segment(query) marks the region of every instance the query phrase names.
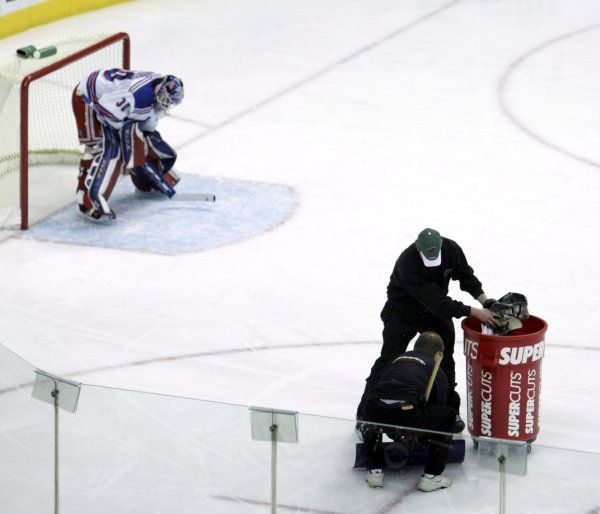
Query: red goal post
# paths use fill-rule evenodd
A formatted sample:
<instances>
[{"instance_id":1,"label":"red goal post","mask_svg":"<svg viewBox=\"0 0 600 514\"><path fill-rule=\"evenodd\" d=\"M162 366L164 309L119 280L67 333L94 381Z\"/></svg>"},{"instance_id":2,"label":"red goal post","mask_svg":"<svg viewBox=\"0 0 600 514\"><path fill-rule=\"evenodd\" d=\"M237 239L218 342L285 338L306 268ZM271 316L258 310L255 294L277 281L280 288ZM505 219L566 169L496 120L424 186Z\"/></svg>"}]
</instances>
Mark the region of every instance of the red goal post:
<instances>
[{"instance_id":1,"label":"red goal post","mask_svg":"<svg viewBox=\"0 0 600 514\"><path fill-rule=\"evenodd\" d=\"M24 230L32 223L40 220L75 200L77 165L81 151L77 136L77 132L71 108L71 94L78 82L88 73L96 69L116 67L130 69L130 38L123 32L112 35L77 36L46 44L56 46L57 54L50 59L24 59L17 57L0 65L0 139L4 144L0 143L0 226L9 227L14 226L20 210L20 228ZM40 170L33 179L30 167L38 164ZM18 201L11 190L15 184L18 175ZM10 122L11 118L18 118L18 126Z\"/></svg>"}]
</instances>

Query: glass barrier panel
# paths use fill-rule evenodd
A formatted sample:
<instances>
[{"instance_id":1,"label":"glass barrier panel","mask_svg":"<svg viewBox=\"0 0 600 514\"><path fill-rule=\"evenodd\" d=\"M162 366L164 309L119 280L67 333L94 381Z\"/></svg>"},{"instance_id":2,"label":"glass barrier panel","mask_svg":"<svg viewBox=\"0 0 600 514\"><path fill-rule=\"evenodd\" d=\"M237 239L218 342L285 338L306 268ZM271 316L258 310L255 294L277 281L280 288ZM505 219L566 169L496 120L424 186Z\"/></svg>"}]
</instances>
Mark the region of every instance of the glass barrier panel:
<instances>
[{"instance_id":1,"label":"glass barrier panel","mask_svg":"<svg viewBox=\"0 0 600 514\"><path fill-rule=\"evenodd\" d=\"M597 479L600 475L600 454L556 448L539 445L534 442L531 446L527 462L527 476L523 477L506 474L506 513L528 514L533 512L548 513L592 513L600 511L600 492L597 486Z\"/></svg>"},{"instance_id":2,"label":"glass barrier panel","mask_svg":"<svg viewBox=\"0 0 600 514\"><path fill-rule=\"evenodd\" d=\"M465 445L463 463L449 463L444 472L453 482L450 488L429 493L420 492L416 487L423 471L423 448L412 455L422 463L409 463L405 457L415 436L395 443L390 449L388 464L398 469L385 469L383 488L370 488L365 481L367 470L354 468L358 439L355 429L356 421L301 414L299 418L299 442L294 444L279 444L278 451L277 502L282 512L349 513L363 514L376 513L409 513L422 512L446 514L450 512L472 513L479 512L497 512L499 504L499 472L479 468L475 449L470 438L455 437ZM384 435L384 442L392 443L391 439Z\"/></svg>"},{"instance_id":3,"label":"glass barrier panel","mask_svg":"<svg viewBox=\"0 0 600 514\"><path fill-rule=\"evenodd\" d=\"M211 513L246 514L270 512L274 484L277 511L329 514L411 513L566 512L596 512L600 504L600 495L594 486L600 471L600 455L532 444L527 454L526 475L502 474L476 448L468 434L455 436L452 455L444 473L453 481L451 487L429 494L417 490L427 446L413 433L390 439L392 432L385 427L386 463L383 488L370 488L365 481L366 469L355 465L359 441L354 420L279 411L282 441L272 442L264 420L271 415L260 410L252 423L252 409L244 406L86 385L82 385L76 413L60 410L60 489L62 514L149 513ZM0 511L15 514L41 514L54 512L54 407L31 397L36 369L0 345L0 495Z\"/></svg>"},{"instance_id":4,"label":"glass barrier panel","mask_svg":"<svg viewBox=\"0 0 600 514\"><path fill-rule=\"evenodd\" d=\"M61 514L152 513L229 513L233 514L264 513L270 504L270 443L254 442L251 437L250 411L248 407L130 391L83 385L80 393L78 411L74 414L64 414L61 418Z\"/></svg>"},{"instance_id":5,"label":"glass barrier panel","mask_svg":"<svg viewBox=\"0 0 600 514\"><path fill-rule=\"evenodd\" d=\"M54 511L54 410L52 406L34 399L31 395L35 378L35 368L25 361L1 345L0 347L0 512L14 514L31 514L50 513Z\"/></svg>"}]
</instances>

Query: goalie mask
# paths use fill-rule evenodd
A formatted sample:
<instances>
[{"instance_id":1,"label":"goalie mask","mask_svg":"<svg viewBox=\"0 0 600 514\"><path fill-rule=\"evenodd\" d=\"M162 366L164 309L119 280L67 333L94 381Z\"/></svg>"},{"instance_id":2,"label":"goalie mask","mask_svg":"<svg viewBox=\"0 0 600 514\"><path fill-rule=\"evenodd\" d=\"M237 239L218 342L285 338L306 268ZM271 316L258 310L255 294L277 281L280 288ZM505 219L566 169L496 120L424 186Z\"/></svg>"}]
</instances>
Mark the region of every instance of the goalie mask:
<instances>
[{"instance_id":1,"label":"goalie mask","mask_svg":"<svg viewBox=\"0 0 600 514\"><path fill-rule=\"evenodd\" d=\"M523 294L510 292L505 295L497 301L501 303L510 305L512 308L512 316L513 316L521 320L529 318L528 308L528 304L527 299Z\"/></svg>"},{"instance_id":2,"label":"goalie mask","mask_svg":"<svg viewBox=\"0 0 600 514\"><path fill-rule=\"evenodd\" d=\"M503 296L496 302L491 305L490 309L494 314L496 318L496 326L492 327L493 334L506 335L515 330L522 328L522 324L521 320L526 320L529 316L526 296L519 293L514 293L510 292Z\"/></svg>"},{"instance_id":3,"label":"goalie mask","mask_svg":"<svg viewBox=\"0 0 600 514\"><path fill-rule=\"evenodd\" d=\"M179 104L183 100L184 94L183 84L180 78L170 75L166 75L158 84L155 88L154 93L154 103L155 107L163 111L167 111L171 107Z\"/></svg>"}]
</instances>

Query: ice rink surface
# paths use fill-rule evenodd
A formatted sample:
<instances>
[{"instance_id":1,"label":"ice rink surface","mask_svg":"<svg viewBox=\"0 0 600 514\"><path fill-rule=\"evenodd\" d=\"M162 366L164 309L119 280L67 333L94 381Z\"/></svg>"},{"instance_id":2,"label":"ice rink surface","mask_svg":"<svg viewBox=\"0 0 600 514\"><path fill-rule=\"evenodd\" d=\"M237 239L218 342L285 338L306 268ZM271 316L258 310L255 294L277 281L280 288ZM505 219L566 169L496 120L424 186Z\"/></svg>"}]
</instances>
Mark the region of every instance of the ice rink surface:
<instances>
[{"instance_id":1,"label":"ice rink surface","mask_svg":"<svg viewBox=\"0 0 600 514\"><path fill-rule=\"evenodd\" d=\"M53 23L0 41L2 59L21 46L84 32L128 32L132 39L132 68L180 75L185 83L186 100L161 125L162 136L179 150L178 169L203 177L272 184L294 192L295 209L287 221L266 232L204 251L173 255L39 241L16 234L0 235L0 343L37 366L87 383L250 405L262 405L352 420L367 375L381 345L379 316L393 262L423 227L430 226L460 243L489 297L516 291L527 295L531 312L548 321L538 444L600 454L600 343L599 270L600 106L600 3L592 0L470 0L447 2L434 0L178 1L139 0ZM556 512L599 512L597 475L587 477L585 462L569 456L571 468L563 479L560 458L543 464L549 480L565 485L545 492L546 499L576 492L571 503L553 503ZM439 494L440 502L453 512L478 512L469 499L474 492L455 470L455 486ZM457 321L456 357L460 391L465 389L462 335ZM345 473L352 491L363 484L344 462L338 469L342 496ZM532 498L510 512L549 512ZM188 232L186 217L167 228L173 234ZM474 306L474 301L453 284L450 295ZM404 512L409 500L392 505L386 512ZM382 494L394 496L392 480ZM232 230L224 218L222 232Z\"/></svg>"},{"instance_id":2,"label":"ice rink surface","mask_svg":"<svg viewBox=\"0 0 600 514\"><path fill-rule=\"evenodd\" d=\"M137 192L129 179L120 180L110 199L111 208L120 214L115 222L98 224L92 223L80 216L73 216L74 208L72 204L30 228L25 237L41 241L48 241L168 255L195 252L238 242L274 228L285 221L294 213L295 197L291 189L281 185L227 180L183 174L174 201L160 194Z\"/></svg>"}]
</instances>

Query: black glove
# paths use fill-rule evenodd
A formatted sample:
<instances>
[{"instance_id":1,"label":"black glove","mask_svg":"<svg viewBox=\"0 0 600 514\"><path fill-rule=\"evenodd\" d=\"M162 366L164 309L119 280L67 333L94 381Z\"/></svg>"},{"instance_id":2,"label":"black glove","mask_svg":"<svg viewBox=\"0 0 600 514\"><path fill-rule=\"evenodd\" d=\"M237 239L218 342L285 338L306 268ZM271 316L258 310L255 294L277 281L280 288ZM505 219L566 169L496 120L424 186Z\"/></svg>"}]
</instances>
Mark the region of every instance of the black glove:
<instances>
[{"instance_id":1,"label":"black glove","mask_svg":"<svg viewBox=\"0 0 600 514\"><path fill-rule=\"evenodd\" d=\"M490 309L491 305L497 302L497 300L492 298L488 298L483 304L483 308L488 309Z\"/></svg>"}]
</instances>

